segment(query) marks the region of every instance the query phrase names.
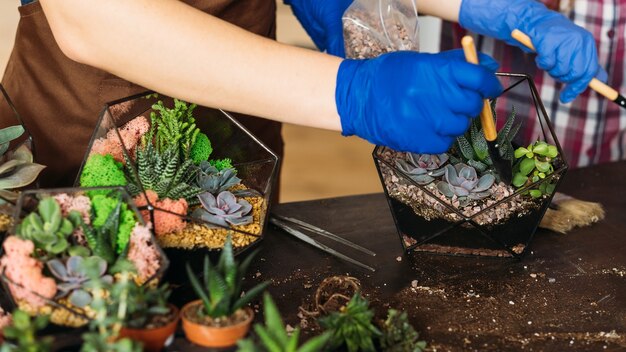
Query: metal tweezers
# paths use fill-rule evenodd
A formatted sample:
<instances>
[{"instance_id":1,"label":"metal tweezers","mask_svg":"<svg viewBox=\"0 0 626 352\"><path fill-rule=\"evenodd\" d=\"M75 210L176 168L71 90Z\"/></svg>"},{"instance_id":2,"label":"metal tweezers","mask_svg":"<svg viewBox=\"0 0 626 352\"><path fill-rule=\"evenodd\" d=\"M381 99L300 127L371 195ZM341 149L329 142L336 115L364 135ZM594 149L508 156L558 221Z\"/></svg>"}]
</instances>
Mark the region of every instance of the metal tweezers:
<instances>
[{"instance_id":1,"label":"metal tweezers","mask_svg":"<svg viewBox=\"0 0 626 352\"><path fill-rule=\"evenodd\" d=\"M294 226L307 230L311 232L328 238L334 240L347 246L374 257L376 253L330 232L320 228L297 219L283 216L271 213L269 221L289 234L301 240L334 256L368 270L375 272L374 268L335 250L315 240L309 236L293 227Z\"/></svg>"}]
</instances>

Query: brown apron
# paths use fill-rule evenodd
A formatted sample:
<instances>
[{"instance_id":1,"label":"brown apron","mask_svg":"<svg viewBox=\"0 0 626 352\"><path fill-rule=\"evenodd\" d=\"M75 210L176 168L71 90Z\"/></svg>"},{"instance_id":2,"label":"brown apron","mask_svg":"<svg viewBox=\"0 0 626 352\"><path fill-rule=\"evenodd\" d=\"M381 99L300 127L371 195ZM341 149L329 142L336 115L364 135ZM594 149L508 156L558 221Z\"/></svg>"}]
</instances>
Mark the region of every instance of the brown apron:
<instances>
[{"instance_id":1,"label":"brown apron","mask_svg":"<svg viewBox=\"0 0 626 352\"><path fill-rule=\"evenodd\" d=\"M50 27L38 1L19 8L21 18L18 26L15 43L2 82L12 99L28 130L33 136L37 161L47 166L41 177L41 186L47 187L68 186L73 184L101 109L105 103L144 91L145 89L98 69L72 61L63 54L54 39ZM184 0L188 4L254 33L275 39L275 0ZM283 149L280 123L239 114L235 114L239 121L276 153L282 157ZM1 111L2 118L13 115ZM2 126L11 123L2 121Z\"/></svg>"}]
</instances>

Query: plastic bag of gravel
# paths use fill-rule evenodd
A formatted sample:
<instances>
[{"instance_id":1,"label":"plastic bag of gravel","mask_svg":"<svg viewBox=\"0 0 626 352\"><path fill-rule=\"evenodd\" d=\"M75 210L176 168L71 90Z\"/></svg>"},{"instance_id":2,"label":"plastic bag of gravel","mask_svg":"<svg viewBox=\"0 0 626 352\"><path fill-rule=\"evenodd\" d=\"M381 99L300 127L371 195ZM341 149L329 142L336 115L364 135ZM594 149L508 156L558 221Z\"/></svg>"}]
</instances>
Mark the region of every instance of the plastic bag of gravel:
<instances>
[{"instance_id":1,"label":"plastic bag of gravel","mask_svg":"<svg viewBox=\"0 0 626 352\"><path fill-rule=\"evenodd\" d=\"M403 50L410 50L417 51L419 47L419 33L417 4L415 0L354 0L343 16L343 28L346 57L359 59L375 57L388 52Z\"/></svg>"}]
</instances>

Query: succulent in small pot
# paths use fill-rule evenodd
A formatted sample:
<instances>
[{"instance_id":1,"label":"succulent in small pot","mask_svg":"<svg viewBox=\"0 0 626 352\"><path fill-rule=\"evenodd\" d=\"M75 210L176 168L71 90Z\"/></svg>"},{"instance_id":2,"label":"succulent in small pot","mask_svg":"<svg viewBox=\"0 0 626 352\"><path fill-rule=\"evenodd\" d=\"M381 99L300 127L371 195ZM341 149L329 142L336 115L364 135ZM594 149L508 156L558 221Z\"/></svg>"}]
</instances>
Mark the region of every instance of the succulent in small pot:
<instances>
[{"instance_id":1,"label":"succulent in small pot","mask_svg":"<svg viewBox=\"0 0 626 352\"><path fill-rule=\"evenodd\" d=\"M175 306L168 303L168 299L171 293L171 288L166 284L156 287L149 285L138 285L133 281L127 282L126 301L127 310L122 322L123 326L120 331L120 337L127 337L142 342L144 351L161 351L168 341L173 336L179 321L179 309Z\"/></svg>"},{"instance_id":2,"label":"succulent in small pot","mask_svg":"<svg viewBox=\"0 0 626 352\"><path fill-rule=\"evenodd\" d=\"M248 333L254 315L253 310L245 306L267 287L270 282L265 282L257 285L243 294L242 281L247 270L254 257L256 252L251 253L245 260L240 263L234 260L231 239L229 235L217 265L212 265L208 256L205 256L202 280L198 279L189 265L186 266L187 274L195 293L201 298L185 305L182 309L181 313L185 335L192 342L207 347L227 347L235 344Z\"/></svg>"}]
</instances>

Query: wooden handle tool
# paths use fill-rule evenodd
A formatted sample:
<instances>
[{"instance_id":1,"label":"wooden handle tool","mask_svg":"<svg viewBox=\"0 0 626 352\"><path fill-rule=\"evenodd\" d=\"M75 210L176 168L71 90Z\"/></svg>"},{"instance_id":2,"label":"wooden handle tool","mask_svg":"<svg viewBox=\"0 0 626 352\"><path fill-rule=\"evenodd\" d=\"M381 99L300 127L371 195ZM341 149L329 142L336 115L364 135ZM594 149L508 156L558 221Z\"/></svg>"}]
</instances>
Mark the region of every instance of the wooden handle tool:
<instances>
[{"instance_id":1,"label":"wooden handle tool","mask_svg":"<svg viewBox=\"0 0 626 352\"><path fill-rule=\"evenodd\" d=\"M623 108L626 108L626 98L623 96L616 90L597 79L593 78L589 84L589 87L601 95L614 102ZM512 37L525 46L529 49L535 51L535 48L529 36L517 29L516 29L511 32Z\"/></svg>"},{"instance_id":2,"label":"wooden handle tool","mask_svg":"<svg viewBox=\"0 0 626 352\"><path fill-rule=\"evenodd\" d=\"M491 106L488 99L484 99L480 118L483 132L488 145L489 155L493 163L494 168L499 175L502 182L508 185L511 183L512 177L512 169L511 162L503 158L499 151L500 146L497 143L497 132ZM467 63L479 64L478 56L472 36L464 36L461 42Z\"/></svg>"}]
</instances>

